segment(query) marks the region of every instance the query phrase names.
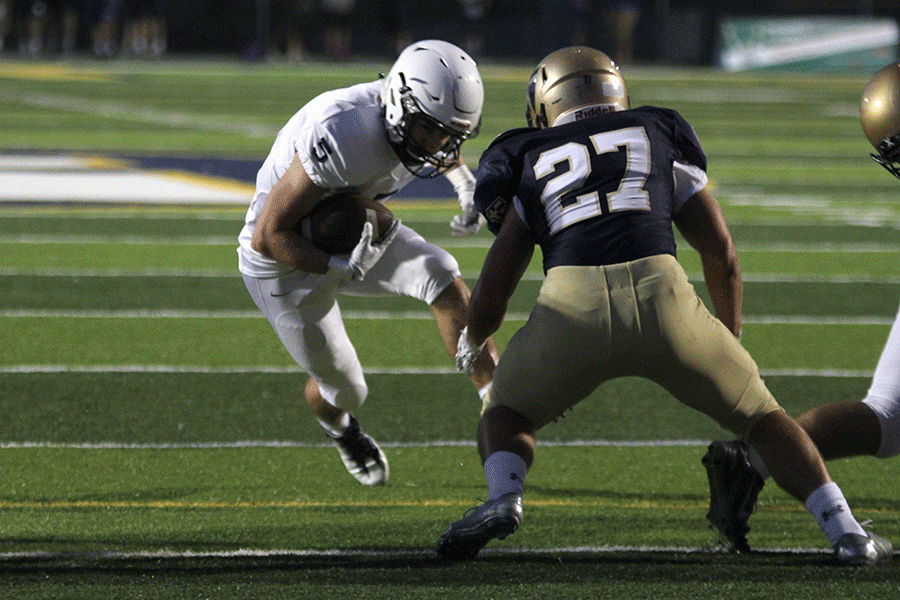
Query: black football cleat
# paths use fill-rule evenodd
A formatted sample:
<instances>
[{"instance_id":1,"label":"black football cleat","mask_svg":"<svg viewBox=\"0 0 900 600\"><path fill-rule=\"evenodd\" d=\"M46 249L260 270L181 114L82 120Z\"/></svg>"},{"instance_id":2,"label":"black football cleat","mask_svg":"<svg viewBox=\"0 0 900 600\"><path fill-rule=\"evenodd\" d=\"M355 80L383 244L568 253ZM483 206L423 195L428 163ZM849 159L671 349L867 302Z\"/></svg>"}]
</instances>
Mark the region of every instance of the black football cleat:
<instances>
[{"instance_id":1,"label":"black football cleat","mask_svg":"<svg viewBox=\"0 0 900 600\"><path fill-rule=\"evenodd\" d=\"M710 504L707 520L710 527L717 535L720 542L735 552L751 552L746 536L749 530L748 520L755 510L759 493L765 482L755 469L749 464L747 444L741 441L717 442L710 444L702 462L707 472L710 490Z\"/></svg>"},{"instance_id":2,"label":"black football cleat","mask_svg":"<svg viewBox=\"0 0 900 600\"><path fill-rule=\"evenodd\" d=\"M522 498L519 494L510 493L468 510L462 519L452 524L442 535L437 543L436 550L438 556L443 559L454 560L469 560L475 557L491 539L504 539L517 530L521 523L523 516Z\"/></svg>"}]
</instances>

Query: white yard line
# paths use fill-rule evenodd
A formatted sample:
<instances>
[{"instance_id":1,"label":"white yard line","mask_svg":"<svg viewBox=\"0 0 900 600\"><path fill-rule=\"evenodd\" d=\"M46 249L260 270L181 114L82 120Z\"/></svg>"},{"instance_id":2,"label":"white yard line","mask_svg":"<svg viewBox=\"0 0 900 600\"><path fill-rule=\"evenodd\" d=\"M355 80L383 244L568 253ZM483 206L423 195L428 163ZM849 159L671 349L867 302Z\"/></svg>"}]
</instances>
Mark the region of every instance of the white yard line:
<instances>
[{"instance_id":1,"label":"white yard line","mask_svg":"<svg viewBox=\"0 0 900 600\"><path fill-rule=\"evenodd\" d=\"M45 559L83 560L87 561L99 559L125 562L140 560L179 559L240 559L244 558L261 559L295 558L300 559L388 559L435 558L432 548L419 548L372 550L344 548L327 549L282 549L260 550L245 549L229 551L179 551L171 550L124 552L80 552L76 555L65 552L53 552L31 551L0 553L0 560ZM597 546L531 548L487 547L478 554L481 558L493 556L515 557L532 556L572 556L618 554L625 552L635 552L653 554L692 554L699 553L717 554L725 551L712 545L691 547L669 546ZM755 550L756 555L781 555L830 554L832 550L824 547L814 548L763 548Z\"/></svg>"},{"instance_id":2,"label":"white yard line","mask_svg":"<svg viewBox=\"0 0 900 600\"><path fill-rule=\"evenodd\" d=\"M179 319L258 319L263 318L261 311L251 310L220 310L216 311L171 309L157 310L144 309L136 310L43 310L14 309L0 311L0 318L56 318L125 319L162 319L166 318ZM799 325L852 326L870 325L875 326L891 325L895 318L891 316L857 316L827 315L823 316L783 315L743 315L743 324ZM433 314L428 311L349 311L342 311L343 318L351 320L433 320ZM528 319L528 314L523 312L507 313L506 321L524 321Z\"/></svg>"},{"instance_id":3,"label":"white yard line","mask_svg":"<svg viewBox=\"0 0 900 600\"><path fill-rule=\"evenodd\" d=\"M298 367L290 366L285 367L277 366L215 367L155 365L58 365L34 364L36 365L12 365L0 366L0 374L11 374L98 373L180 373L207 374L233 374L258 373L281 374L300 373ZM873 372L869 370L803 369L760 370L762 377L773 376L848 378L871 377ZM368 375L413 375L458 374L454 367L387 367L367 366L363 368Z\"/></svg>"},{"instance_id":4,"label":"white yard line","mask_svg":"<svg viewBox=\"0 0 900 600\"><path fill-rule=\"evenodd\" d=\"M0 243L37 244L67 243L72 244L135 244L175 246L180 245L237 245L237 231L234 236L181 237L176 238L116 235L112 236L94 235L21 234L15 235L0 235ZM747 244L740 246L739 251L784 253L793 252L809 252L819 254L839 253L858 254L898 253L900 249L896 244L886 243L826 243L793 243ZM428 241L445 248L489 248L492 242L490 238L455 238L433 237ZM0 173L0 185L4 182Z\"/></svg>"},{"instance_id":5,"label":"white yard line","mask_svg":"<svg viewBox=\"0 0 900 600\"><path fill-rule=\"evenodd\" d=\"M211 277L239 277L238 269L218 270L204 270L190 271L171 269L122 270L48 269L21 269L0 267L0 276L82 277ZM900 277L888 277L860 275L828 275L818 276L804 274L800 275L786 274L749 274L741 276L744 282L769 283L815 283L860 284L872 283L879 284L900 284ZM530 272L523 275L523 281L542 281L544 277L541 272ZM702 274L688 274L692 282L703 282ZM476 271L465 271L463 277L475 279L480 273Z\"/></svg>"},{"instance_id":6,"label":"white yard line","mask_svg":"<svg viewBox=\"0 0 900 600\"><path fill-rule=\"evenodd\" d=\"M221 115L203 115L177 111L168 111L117 101L106 101L75 96L0 92L0 98L10 103L91 115L106 118L114 118L123 121L151 124L177 128L206 131L219 131L241 134L249 138L269 139L274 138L280 127L246 121L230 117L224 120Z\"/></svg>"}]
</instances>

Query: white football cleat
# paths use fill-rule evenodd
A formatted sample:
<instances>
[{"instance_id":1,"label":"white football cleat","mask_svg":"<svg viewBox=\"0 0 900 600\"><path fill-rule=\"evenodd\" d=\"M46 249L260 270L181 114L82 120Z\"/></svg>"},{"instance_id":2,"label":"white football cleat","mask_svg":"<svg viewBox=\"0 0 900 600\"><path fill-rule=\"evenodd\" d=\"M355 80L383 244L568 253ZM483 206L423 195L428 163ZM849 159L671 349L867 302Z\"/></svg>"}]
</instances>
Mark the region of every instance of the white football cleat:
<instances>
[{"instance_id":1,"label":"white football cleat","mask_svg":"<svg viewBox=\"0 0 900 600\"><path fill-rule=\"evenodd\" d=\"M350 424L343 434L337 438L333 438L346 468L361 484L368 486L378 486L383 485L387 482L389 475L389 466L386 457L375 441L363 431L355 417L350 414Z\"/></svg>"}]
</instances>

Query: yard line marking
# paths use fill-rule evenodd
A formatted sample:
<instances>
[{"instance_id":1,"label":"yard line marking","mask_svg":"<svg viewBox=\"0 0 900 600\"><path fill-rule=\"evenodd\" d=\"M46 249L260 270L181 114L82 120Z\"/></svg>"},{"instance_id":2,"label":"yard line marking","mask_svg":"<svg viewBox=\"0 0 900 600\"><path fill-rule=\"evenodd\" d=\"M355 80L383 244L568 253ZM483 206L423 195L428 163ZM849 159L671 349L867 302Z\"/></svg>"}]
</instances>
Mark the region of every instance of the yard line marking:
<instances>
[{"instance_id":1,"label":"yard line marking","mask_svg":"<svg viewBox=\"0 0 900 600\"><path fill-rule=\"evenodd\" d=\"M0 98L14 104L39 107L103 117L112 117L127 121L148 123L178 128L211 131L221 131L240 134L249 138L273 138L279 129L273 126L256 122L244 121L230 117L226 119L215 116L205 116L194 113L171 111L165 111L139 104L131 104L119 101L101 101L69 95L29 94L0 92Z\"/></svg>"},{"instance_id":2,"label":"yard line marking","mask_svg":"<svg viewBox=\"0 0 900 600\"><path fill-rule=\"evenodd\" d=\"M65 449L88 450L133 450L236 449L265 448L330 449L334 447L333 442L312 442L273 440L248 440L228 442L170 442L148 443L106 442L79 442L17 441L0 442L0 449ZM551 448L568 447L657 448L670 447L706 447L712 440L676 440L601 440L537 441L538 446ZM423 442L378 442L381 447L399 449L461 447L474 447L477 443L473 440L432 440Z\"/></svg>"},{"instance_id":3,"label":"yard line marking","mask_svg":"<svg viewBox=\"0 0 900 600\"><path fill-rule=\"evenodd\" d=\"M201 270L157 269L152 268L140 271L111 269L107 270L59 269L0 269L0 276L27 276L50 277L96 277L100 278L109 277L190 277L217 278L235 278L240 276L237 268L224 270Z\"/></svg>"},{"instance_id":4,"label":"yard line marking","mask_svg":"<svg viewBox=\"0 0 900 600\"><path fill-rule=\"evenodd\" d=\"M0 268L0 276L74 277L193 277L216 278L232 278L240 276L237 268L224 270L195 270L161 269L131 270L57 269L34 269ZM768 283L823 283L846 284L868 283L879 284L900 284L900 277L894 277L859 275L826 275L820 276L784 274L742 274L743 282ZM545 278L541 272L531 272L523 275L523 281L541 281ZM469 279L477 279L481 271L465 271L463 277ZM703 274L689 273L689 279L694 282L703 282Z\"/></svg>"},{"instance_id":5,"label":"yard line marking","mask_svg":"<svg viewBox=\"0 0 900 600\"><path fill-rule=\"evenodd\" d=\"M43 235L20 234L18 235L0 235L0 243L29 244L35 245L54 244L117 244L140 245L164 245L168 246L181 245L204 245L213 246L228 245L237 247L237 239L231 236L181 236L174 240L162 237L134 236L74 235Z\"/></svg>"},{"instance_id":6,"label":"yard line marking","mask_svg":"<svg viewBox=\"0 0 900 600\"><path fill-rule=\"evenodd\" d=\"M54 318L129 319L157 318L162 319L259 319L264 317L260 311L252 310L172 310L168 309L156 310L145 309L131 310L49 310L15 309L13 310L0 310L0 318ZM855 326L869 325L878 326L891 325L895 321L895 316L841 316L767 315L763 316L745 315L742 320L744 324ZM351 311L342 312L343 319L356 320L433 320L433 313L425 311ZM523 312L513 312L506 315L506 321L524 321L528 319L528 314Z\"/></svg>"},{"instance_id":7,"label":"yard line marking","mask_svg":"<svg viewBox=\"0 0 900 600\"><path fill-rule=\"evenodd\" d=\"M401 548L386 550L373 550L346 548L326 548L322 549L274 549L264 550L244 549L223 551L163 550L153 550L129 552L119 551L64 552L38 551L0 552L0 561L14 561L28 559L41 559L88 562L98 560L123 561L178 559L202 560L217 559L279 559L284 558L307 559L372 559L377 560L394 559L429 558L437 559L432 548ZM610 545L534 548L500 547L487 547L480 551L479 557L560 556L571 556L617 554L628 552L652 554L719 554L727 552L724 548L712 544L705 546L634 546ZM774 556L779 555L824 555L833 552L830 548L777 547L773 548L754 548L754 554Z\"/></svg>"},{"instance_id":8,"label":"yard line marking","mask_svg":"<svg viewBox=\"0 0 900 600\"><path fill-rule=\"evenodd\" d=\"M119 500L0 500L0 509L40 508L61 509L81 508L120 509L144 508L159 509L214 509L259 508L263 509L353 507L469 507L472 501L439 499L425 500L382 499L335 501L323 501L299 499L259 501L245 500L226 501L182 500L151 500L143 501ZM528 501L529 506L554 507L607 507L682 510L698 511L707 509L707 502L664 502L649 500L574 500L570 498L535 498ZM794 511L793 507L773 507L776 512ZM804 510L796 506L796 511Z\"/></svg>"},{"instance_id":9,"label":"yard line marking","mask_svg":"<svg viewBox=\"0 0 900 600\"><path fill-rule=\"evenodd\" d=\"M237 245L237 236L210 236L194 238L187 236L163 237L83 234L18 234L14 235L0 235L0 243L34 244L36 245L58 243L63 244L113 244L118 243L152 245L193 245L197 244L216 245ZM863 253L870 254L898 252L897 245L888 243L763 243L742 245L739 251L752 252L810 252L818 254L843 253ZM484 238L456 238L434 237L429 241L444 248L467 248L486 249L491 246L492 240Z\"/></svg>"},{"instance_id":10,"label":"yard line marking","mask_svg":"<svg viewBox=\"0 0 900 600\"><path fill-rule=\"evenodd\" d=\"M237 374L302 374L298 366L258 366L236 367L231 366L219 367L154 365L0 365L0 374L108 373ZM869 370L801 369L775 369L759 371L764 376L851 378L870 378L874 371ZM365 373L371 375L430 375L459 374L454 367L392 367L364 366Z\"/></svg>"}]
</instances>

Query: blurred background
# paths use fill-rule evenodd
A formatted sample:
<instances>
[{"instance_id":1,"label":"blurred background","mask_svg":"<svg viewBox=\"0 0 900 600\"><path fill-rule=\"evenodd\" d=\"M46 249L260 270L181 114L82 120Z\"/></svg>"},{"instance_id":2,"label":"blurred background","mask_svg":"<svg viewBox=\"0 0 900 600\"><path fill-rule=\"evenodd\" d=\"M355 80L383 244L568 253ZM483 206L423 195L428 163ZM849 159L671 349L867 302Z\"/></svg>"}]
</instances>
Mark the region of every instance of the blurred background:
<instances>
[{"instance_id":1,"label":"blurred background","mask_svg":"<svg viewBox=\"0 0 900 600\"><path fill-rule=\"evenodd\" d=\"M554 49L571 44L589 44L604 50L622 64L717 66L727 70L792 66L801 68L870 70L895 58L900 0L605 0L188 0L0 0L0 55L47 59L89 55L101 59L126 58L156 58L166 55L202 55L229 56L249 61L278 60L301 61L309 59L339 61L369 57L390 58L412 40L435 37L458 43L478 59L533 63Z\"/></svg>"}]
</instances>

